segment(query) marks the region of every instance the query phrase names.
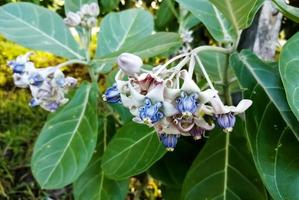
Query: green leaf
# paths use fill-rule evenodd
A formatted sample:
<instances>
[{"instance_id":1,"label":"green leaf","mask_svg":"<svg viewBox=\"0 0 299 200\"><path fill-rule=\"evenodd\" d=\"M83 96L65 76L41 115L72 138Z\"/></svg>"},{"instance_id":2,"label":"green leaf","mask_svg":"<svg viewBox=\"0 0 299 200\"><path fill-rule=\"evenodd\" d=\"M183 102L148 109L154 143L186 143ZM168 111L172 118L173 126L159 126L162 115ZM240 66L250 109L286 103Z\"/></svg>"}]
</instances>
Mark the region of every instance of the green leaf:
<instances>
[{"instance_id":1,"label":"green leaf","mask_svg":"<svg viewBox=\"0 0 299 200\"><path fill-rule=\"evenodd\" d=\"M166 26L169 22L175 18L174 12L176 12L174 4L176 2L173 0L163 0L161 4L159 9L156 14L156 18L155 23L156 26L161 29L162 28Z\"/></svg>"},{"instance_id":2,"label":"green leaf","mask_svg":"<svg viewBox=\"0 0 299 200\"><path fill-rule=\"evenodd\" d=\"M8 39L20 44L28 48L39 50L47 51L60 56L71 59L75 58L79 59L83 59L82 52L66 26L60 16L56 13L39 6L33 4L27 3L11 3L0 7L0 33L4 35Z\"/></svg>"},{"instance_id":3,"label":"green leaf","mask_svg":"<svg viewBox=\"0 0 299 200\"><path fill-rule=\"evenodd\" d=\"M234 29L231 23L227 20L224 17L217 8L210 3L209 0L175 0L178 2L200 20L207 28L210 33L213 37L215 39L220 42L231 42L235 40L237 36L237 32Z\"/></svg>"},{"instance_id":4,"label":"green leaf","mask_svg":"<svg viewBox=\"0 0 299 200\"><path fill-rule=\"evenodd\" d=\"M101 156L95 154L93 157L88 167L84 172L73 185L74 194L75 200L97 200L101 199L106 200L120 200L125 199L128 189L128 185L129 181L128 180L117 181L109 179L105 177L103 172L101 169Z\"/></svg>"},{"instance_id":5,"label":"green leaf","mask_svg":"<svg viewBox=\"0 0 299 200\"><path fill-rule=\"evenodd\" d=\"M153 177L158 180L164 185L173 189L180 190L184 179L193 161L200 149L198 145L195 145L188 142L182 138L180 138L174 152L167 152L165 156L155 163L149 170L149 174ZM164 193L162 196L165 198Z\"/></svg>"},{"instance_id":6,"label":"green leaf","mask_svg":"<svg viewBox=\"0 0 299 200\"><path fill-rule=\"evenodd\" d=\"M102 150L103 146L99 145L96 152L93 156L91 161L86 169L82 175L75 181L73 186L74 196L76 200L86 200L84 199L93 200L97 200L101 199L108 200L118 200L125 199L128 189L129 179L125 180L119 181L112 180L105 177L104 173L101 167Z\"/></svg>"},{"instance_id":7,"label":"green leaf","mask_svg":"<svg viewBox=\"0 0 299 200\"><path fill-rule=\"evenodd\" d=\"M82 84L70 102L61 110L56 113L47 121L40 134L35 145L31 163L33 174L42 188L49 189L61 188L71 183L78 178L87 166L92 156L95 146L97 138L97 114L96 110L97 102L97 95L98 91L96 85L86 84Z\"/></svg>"},{"instance_id":8,"label":"green leaf","mask_svg":"<svg viewBox=\"0 0 299 200\"><path fill-rule=\"evenodd\" d=\"M101 167L101 162L103 153L106 147L105 142L108 142L115 133L115 121L110 117L107 118L99 117L99 133L98 144L95 152L88 166L78 179L74 182L73 186L73 190L74 196L76 200L86 200L84 199L93 200L101 200L99 199L108 200L120 200L125 199L128 189L129 180L117 181L109 179L105 176L103 171Z\"/></svg>"},{"instance_id":9,"label":"green leaf","mask_svg":"<svg viewBox=\"0 0 299 200\"><path fill-rule=\"evenodd\" d=\"M280 11L284 14L284 16L292 20L297 23L299 23L299 8L297 7L292 6L287 4L284 0L273 0L273 1L277 6Z\"/></svg>"},{"instance_id":10,"label":"green leaf","mask_svg":"<svg viewBox=\"0 0 299 200\"><path fill-rule=\"evenodd\" d=\"M177 198L181 195L181 191L180 189L176 189L162 185L161 188L162 192L163 200L170 200L179 199Z\"/></svg>"},{"instance_id":11,"label":"green leaf","mask_svg":"<svg viewBox=\"0 0 299 200\"><path fill-rule=\"evenodd\" d=\"M165 149L160 142L155 130L152 129L144 125L137 124L133 122L129 122L121 128L119 130L108 145L103 157L102 165L105 175L110 178L118 180L127 178L131 176L139 174L145 171L165 154Z\"/></svg>"},{"instance_id":12,"label":"green leaf","mask_svg":"<svg viewBox=\"0 0 299 200\"><path fill-rule=\"evenodd\" d=\"M223 14L232 24L235 30L241 30L246 28L250 26L254 18L254 17L261 6L263 4L264 0L233 0L235 1L229 0L220 0L222 1L216 0L210 0Z\"/></svg>"},{"instance_id":13,"label":"green leaf","mask_svg":"<svg viewBox=\"0 0 299 200\"><path fill-rule=\"evenodd\" d=\"M297 33L284 45L280 55L279 66L280 74L282 79L286 94L288 102L291 108L291 109L299 121L299 89L298 91L299 83L299 53L298 55L299 48L298 44L299 40L299 33Z\"/></svg>"},{"instance_id":14,"label":"green leaf","mask_svg":"<svg viewBox=\"0 0 299 200\"><path fill-rule=\"evenodd\" d=\"M281 116L286 114L280 110L284 104L285 98L280 85L280 81L277 80L277 76L268 71L276 71L260 61L256 61L256 56L248 55L246 59L247 66L255 66L255 72L259 71L260 75L264 74L264 78L265 82L260 82L262 77L255 77L257 81L255 81L254 77L247 72L245 68L239 65L241 59L244 63L244 58L239 59L240 55L234 54L231 58L231 62L235 70L239 80L242 86L247 89L244 93L245 98L250 98L253 102L252 106L246 113L246 133L249 144L256 166L265 185L273 198L278 200L293 199L299 199L299 193L298 189L299 185L299 163L298 154L299 148L298 141L290 129L286 126L285 119ZM245 57L248 52L243 52L241 56ZM240 72L236 70L240 68ZM285 113L289 113L288 109Z\"/></svg>"},{"instance_id":15,"label":"green leaf","mask_svg":"<svg viewBox=\"0 0 299 200\"><path fill-rule=\"evenodd\" d=\"M72 11L72 12L76 12L79 11L82 6L82 5L86 4L90 4L96 2L97 4L97 0L65 0L64 6L65 10L66 13Z\"/></svg>"},{"instance_id":16,"label":"green leaf","mask_svg":"<svg viewBox=\"0 0 299 200\"><path fill-rule=\"evenodd\" d=\"M195 26L200 23L200 22L199 18L195 17L191 12L182 22L182 27L184 27L186 29L191 29Z\"/></svg>"},{"instance_id":17,"label":"green leaf","mask_svg":"<svg viewBox=\"0 0 299 200\"><path fill-rule=\"evenodd\" d=\"M121 48L120 50L110 54L102 58L96 59L93 61L97 71L103 71L104 69L105 64L109 63L112 64L116 63L116 60L119 55L124 52L127 52L135 54L143 58L147 58L155 56L163 53L173 48L178 48L182 43L180 36L176 33L157 32L156 34L148 36L145 38L133 41L132 41Z\"/></svg>"},{"instance_id":18,"label":"green leaf","mask_svg":"<svg viewBox=\"0 0 299 200\"><path fill-rule=\"evenodd\" d=\"M108 14L102 21L101 28L99 33L96 54L96 58L102 58L114 52L118 51L129 44L144 38L148 36L153 32L154 28L153 18L150 13L141 9L131 9L120 12ZM113 63L103 63L99 68L98 66L99 72L107 72L111 70Z\"/></svg>"},{"instance_id":19,"label":"green leaf","mask_svg":"<svg viewBox=\"0 0 299 200\"><path fill-rule=\"evenodd\" d=\"M116 9L118 7L120 0L101 0L102 6L104 7L105 11L110 11Z\"/></svg>"},{"instance_id":20,"label":"green leaf","mask_svg":"<svg viewBox=\"0 0 299 200\"><path fill-rule=\"evenodd\" d=\"M269 64L263 62L254 54L248 50L244 50L239 54L236 53L231 56L230 62L236 73L242 86L245 88L251 88L256 85L256 81L264 90L268 96L280 112L284 120L293 131L297 138L299 138L299 124L296 118L292 112L287 102L285 93L279 76L277 64L273 67Z\"/></svg>"},{"instance_id":21,"label":"green leaf","mask_svg":"<svg viewBox=\"0 0 299 200\"><path fill-rule=\"evenodd\" d=\"M183 184L182 195L182 199L187 200L210 199L236 200L241 199L247 199L262 200L266 199L266 193L259 178L249 151L247 145L243 123L241 119L237 119L237 124L232 133L224 133L219 128L212 132L207 142L193 163L187 175Z\"/></svg>"}]
</instances>

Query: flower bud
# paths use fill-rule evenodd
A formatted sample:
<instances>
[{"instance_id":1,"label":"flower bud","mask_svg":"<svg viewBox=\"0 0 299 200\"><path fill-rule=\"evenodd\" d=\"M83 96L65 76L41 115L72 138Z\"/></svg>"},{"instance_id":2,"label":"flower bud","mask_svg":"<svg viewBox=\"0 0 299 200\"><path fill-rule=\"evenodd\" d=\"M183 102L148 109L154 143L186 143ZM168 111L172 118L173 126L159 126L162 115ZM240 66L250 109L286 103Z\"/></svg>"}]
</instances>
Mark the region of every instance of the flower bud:
<instances>
[{"instance_id":1,"label":"flower bud","mask_svg":"<svg viewBox=\"0 0 299 200\"><path fill-rule=\"evenodd\" d=\"M14 84L18 87L23 88L27 88L29 84L28 80L28 76L24 75L21 75L17 73L15 73L13 74Z\"/></svg>"},{"instance_id":2,"label":"flower bud","mask_svg":"<svg viewBox=\"0 0 299 200\"><path fill-rule=\"evenodd\" d=\"M190 131L190 135L193 136L194 140L198 140L201 139L205 132L205 129L202 128L198 126L194 126Z\"/></svg>"},{"instance_id":3,"label":"flower bud","mask_svg":"<svg viewBox=\"0 0 299 200\"><path fill-rule=\"evenodd\" d=\"M118 57L117 62L121 70L125 73L130 76L132 76L136 73L139 73L140 71L140 69L143 64L143 62L141 58L140 57L130 53L123 53Z\"/></svg>"},{"instance_id":4,"label":"flower bud","mask_svg":"<svg viewBox=\"0 0 299 200\"><path fill-rule=\"evenodd\" d=\"M76 79L72 77L66 77L65 80L65 85L64 85L68 90L68 88L72 88L72 87L76 86L77 82L77 79Z\"/></svg>"},{"instance_id":5,"label":"flower bud","mask_svg":"<svg viewBox=\"0 0 299 200\"><path fill-rule=\"evenodd\" d=\"M86 4L85 4L81 6L80 11L81 16L88 15L90 15L90 5Z\"/></svg>"},{"instance_id":6,"label":"flower bud","mask_svg":"<svg viewBox=\"0 0 299 200\"><path fill-rule=\"evenodd\" d=\"M79 25L81 21L81 18L79 14L73 12L69 12L68 11L67 16L64 20L64 23L69 26L71 27L75 27Z\"/></svg>"},{"instance_id":7,"label":"flower bud","mask_svg":"<svg viewBox=\"0 0 299 200\"><path fill-rule=\"evenodd\" d=\"M236 120L235 115L234 115L231 113L228 113L224 114L220 114L216 115L216 119L217 123L219 126L221 128L228 132L231 132L235 124Z\"/></svg>"},{"instance_id":8,"label":"flower bud","mask_svg":"<svg viewBox=\"0 0 299 200\"><path fill-rule=\"evenodd\" d=\"M104 93L102 97L104 101L106 101L110 103L120 103L121 101L120 93L119 92L116 84L113 85L113 86L107 89L105 93Z\"/></svg>"},{"instance_id":9,"label":"flower bud","mask_svg":"<svg viewBox=\"0 0 299 200\"><path fill-rule=\"evenodd\" d=\"M91 17L87 19L87 26L90 28L92 28L96 26L97 24L97 19L95 17Z\"/></svg>"},{"instance_id":10,"label":"flower bud","mask_svg":"<svg viewBox=\"0 0 299 200\"><path fill-rule=\"evenodd\" d=\"M165 146L168 151L174 151L174 149L176 146L179 136L178 134L161 134L160 136L160 140L164 146Z\"/></svg>"},{"instance_id":11,"label":"flower bud","mask_svg":"<svg viewBox=\"0 0 299 200\"><path fill-rule=\"evenodd\" d=\"M31 107L35 107L39 105L40 104L39 100L38 100L34 98L32 98L29 103L30 108Z\"/></svg>"},{"instance_id":12,"label":"flower bud","mask_svg":"<svg viewBox=\"0 0 299 200\"><path fill-rule=\"evenodd\" d=\"M100 11L99 7L97 3L92 3L89 5L90 11L90 15L96 17L99 15Z\"/></svg>"}]
</instances>

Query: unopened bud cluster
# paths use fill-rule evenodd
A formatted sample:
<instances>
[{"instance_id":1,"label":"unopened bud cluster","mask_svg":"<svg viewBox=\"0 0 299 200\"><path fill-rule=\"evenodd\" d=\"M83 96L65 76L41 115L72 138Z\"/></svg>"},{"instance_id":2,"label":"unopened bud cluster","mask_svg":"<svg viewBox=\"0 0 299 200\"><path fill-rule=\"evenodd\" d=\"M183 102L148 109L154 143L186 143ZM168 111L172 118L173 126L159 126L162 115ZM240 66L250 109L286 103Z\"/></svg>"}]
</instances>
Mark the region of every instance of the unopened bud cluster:
<instances>
[{"instance_id":1,"label":"unopened bud cluster","mask_svg":"<svg viewBox=\"0 0 299 200\"><path fill-rule=\"evenodd\" d=\"M75 86L77 82L75 78L69 77L65 77L61 70L57 67L35 68L34 63L30 62L29 59L31 53L26 53L28 54L19 56L14 60L8 62L8 66L12 69L13 73L14 84L18 87L23 88L28 88L31 90L32 98L28 104L33 107L39 106L48 111L53 112L57 110L61 106L65 104L69 100L65 96L65 94L70 88Z\"/></svg>"},{"instance_id":2,"label":"unopened bud cluster","mask_svg":"<svg viewBox=\"0 0 299 200\"><path fill-rule=\"evenodd\" d=\"M243 100L236 106L227 106L222 103L217 91L213 88L202 91L192 79L195 62L195 57L191 54L184 57L174 68L166 68L167 64L158 66L149 71L142 68L143 64L142 59L135 55L128 53L123 53L118 58L118 64L120 69L116 75L114 85L108 89L103 96L104 101L111 103L120 103L127 107L134 116L133 120L138 123L146 124L151 127L154 127L163 145L170 151L174 150L179 137L184 136L191 136L196 140L202 138L205 132L211 130L215 127L214 121L221 128L227 132L231 132L236 120L235 115L244 111L253 103L249 100ZM187 64L188 70L184 69Z\"/></svg>"},{"instance_id":3,"label":"unopened bud cluster","mask_svg":"<svg viewBox=\"0 0 299 200\"><path fill-rule=\"evenodd\" d=\"M80 26L86 28L91 28L96 26L97 22L97 16L98 16L100 12L99 7L97 3L92 3L90 4L84 4L80 9L78 12L69 12L66 14L66 18L64 20L65 24L71 27L75 27Z\"/></svg>"}]
</instances>

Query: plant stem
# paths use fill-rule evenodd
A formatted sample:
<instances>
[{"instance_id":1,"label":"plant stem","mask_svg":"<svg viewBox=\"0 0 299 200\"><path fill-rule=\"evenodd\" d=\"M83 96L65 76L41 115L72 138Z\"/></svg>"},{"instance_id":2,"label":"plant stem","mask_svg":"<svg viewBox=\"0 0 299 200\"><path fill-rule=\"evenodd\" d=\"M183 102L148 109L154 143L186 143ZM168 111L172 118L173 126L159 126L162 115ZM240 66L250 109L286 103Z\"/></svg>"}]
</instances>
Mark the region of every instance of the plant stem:
<instances>
[{"instance_id":1,"label":"plant stem","mask_svg":"<svg viewBox=\"0 0 299 200\"><path fill-rule=\"evenodd\" d=\"M106 149L107 143L107 116L105 116L104 118L104 122L103 126L104 124L103 129L104 129L103 132L103 151L107 150Z\"/></svg>"},{"instance_id":2,"label":"plant stem","mask_svg":"<svg viewBox=\"0 0 299 200\"><path fill-rule=\"evenodd\" d=\"M193 54L195 57L199 65L202 72L208 83L210 88L214 90L215 90L214 86L213 86L212 82L209 77L209 76L204 67L198 55L197 54Z\"/></svg>"},{"instance_id":3,"label":"plant stem","mask_svg":"<svg viewBox=\"0 0 299 200\"><path fill-rule=\"evenodd\" d=\"M224 53L229 54L233 52L234 50L234 48L227 48L212 46L201 46L199 47L198 47L192 50L191 53L193 54L197 54L203 51L215 51Z\"/></svg>"},{"instance_id":4,"label":"plant stem","mask_svg":"<svg viewBox=\"0 0 299 200\"><path fill-rule=\"evenodd\" d=\"M223 87L223 93L225 101L226 104L228 105L232 105L232 102L230 92L230 84L228 79L229 71L228 72L229 66L228 59L226 59L224 72Z\"/></svg>"},{"instance_id":5,"label":"plant stem","mask_svg":"<svg viewBox=\"0 0 299 200\"><path fill-rule=\"evenodd\" d=\"M81 64L85 65L89 64L85 61L81 60L74 59L76 60L70 60L66 62L60 64L55 67L59 68L70 65L75 64Z\"/></svg>"}]
</instances>

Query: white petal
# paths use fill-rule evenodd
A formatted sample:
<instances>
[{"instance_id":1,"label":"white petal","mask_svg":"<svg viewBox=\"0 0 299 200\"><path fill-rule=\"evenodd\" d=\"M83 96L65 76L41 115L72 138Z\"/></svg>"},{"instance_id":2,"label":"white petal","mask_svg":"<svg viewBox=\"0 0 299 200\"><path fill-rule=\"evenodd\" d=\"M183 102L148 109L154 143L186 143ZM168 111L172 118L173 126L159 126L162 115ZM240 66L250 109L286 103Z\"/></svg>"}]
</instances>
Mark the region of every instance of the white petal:
<instances>
[{"instance_id":1,"label":"white petal","mask_svg":"<svg viewBox=\"0 0 299 200\"><path fill-rule=\"evenodd\" d=\"M163 103L163 112L167 118L168 117L169 117L174 115L178 113L178 111L174 105L169 102L165 101Z\"/></svg>"},{"instance_id":2,"label":"white petal","mask_svg":"<svg viewBox=\"0 0 299 200\"><path fill-rule=\"evenodd\" d=\"M242 113L246 110L252 105L252 101L247 99L242 99L244 100L241 100L237 106L238 107L230 107L231 112L233 112L237 114L240 113Z\"/></svg>"},{"instance_id":3,"label":"white petal","mask_svg":"<svg viewBox=\"0 0 299 200\"><path fill-rule=\"evenodd\" d=\"M218 92L217 90L208 89L204 91L201 91L199 94L199 99L201 104L204 104L210 101L211 101L212 98L216 96L217 96Z\"/></svg>"},{"instance_id":4,"label":"white petal","mask_svg":"<svg viewBox=\"0 0 299 200\"><path fill-rule=\"evenodd\" d=\"M136 73L139 73L140 71L140 69L143 64L143 62L141 58L140 57L130 53L123 53L118 57L117 62L121 70L127 74L127 75L132 76Z\"/></svg>"},{"instance_id":5,"label":"white petal","mask_svg":"<svg viewBox=\"0 0 299 200\"><path fill-rule=\"evenodd\" d=\"M164 83L160 83L162 84L159 84L154 88L150 91L149 92L146 96L147 97L154 101L153 103L159 102L163 102L164 100L163 93L164 95L164 87L165 89Z\"/></svg>"},{"instance_id":6,"label":"white petal","mask_svg":"<svg viewBox=\"0 0 299 200\"><path fill-rule=\"evenodd\" d=\"M175 100L180 94L180 89L177 89L165 87L164 91L164 95L165 99L167 99L171 101Z\"/></svg>"},{"instance_id":7,"label":"white petal","mask_svg":"<svg viewBox=\"0 0 299 200\"><path fill-rule=\"evenodd\" d=\"M181 73L182 78L183 76L184 82L182 86L181 90L192 93L192 92L199 93L200 93L200 90L196 83L195 83L189 75L187 71L186 70L182 70Z\"/></svg>"},{"instance_id":8,"label":"white petal","mask_svg":"<svg viewBox=\"0 0 299 200\"><path fill-rule=\"evenodd\" d=\"M13 74L14 84L18 87L23 88L27 88L29 84L28 77L29 76L25 75L15 74L17 73Z\"/></svg>"},{"instance_id":9,"label":"white petal","mask_svg":"<svg viewBox=\"0 0 299 200\"><path fill-rule=\"evenodd\" d=\"M230 112L230 109L226 107L225 107L223 103L218 95L214 96L210 101L210 102L214 110L214 113L217 114L224 114Z\"/></svg>"},{"instance_id":10,"label":"white petal","mask_svg":"<svg viewBox=\"0 0 299 200\"><path fill-rule=\"evenodd\" d=\"M196 125L206 130L212 130L215 126L216 125L212 124L211 125L207 123L204 119L200 117L201 118L194 118L194 121Z\"/></svg>"},{"instance_id":11,"label":"white petal","mask_svg":"<svg viewBox=\"0 0 299 200\"><path fill-rule=\"evenodd\" d=\"M163 120L162 120L154 125L154 126L158 133L173 134L180 134L180 131L171 123L166 119L168 118L163 118Z\"/></svg>"}]
</instances>

